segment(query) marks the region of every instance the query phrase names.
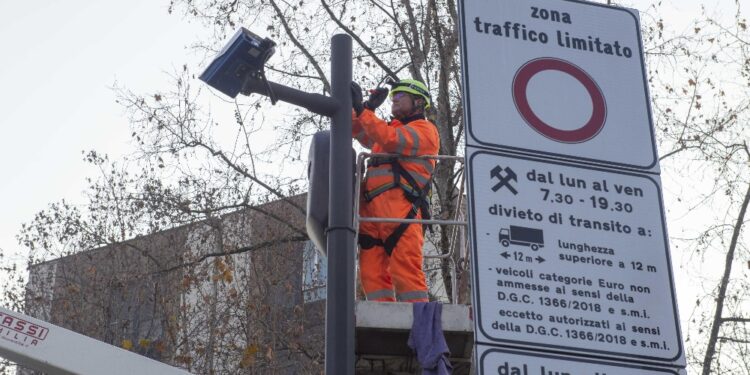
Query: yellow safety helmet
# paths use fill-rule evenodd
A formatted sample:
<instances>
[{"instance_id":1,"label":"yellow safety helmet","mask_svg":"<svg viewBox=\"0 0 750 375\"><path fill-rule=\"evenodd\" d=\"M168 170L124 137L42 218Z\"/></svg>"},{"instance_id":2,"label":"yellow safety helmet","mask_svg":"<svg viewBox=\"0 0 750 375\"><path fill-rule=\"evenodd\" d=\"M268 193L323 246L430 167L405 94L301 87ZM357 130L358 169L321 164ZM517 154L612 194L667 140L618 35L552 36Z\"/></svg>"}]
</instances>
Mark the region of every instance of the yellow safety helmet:
<instances>
[{"instance_id":1,"label":"yellow safety helmet","mask_svg":"<svg viewBox=\"0 0 750 375\"><path fill-rule=\"evenodd\" d=\"M430 94L425 84L417 80L409 79L403 79L399 81L391 84L393 88L390 93L391 98L395 93L400 92L404 92L415 95L419 96L425 99L425 109L430 108L431 104Z\"/></svg>"}]
</instances>

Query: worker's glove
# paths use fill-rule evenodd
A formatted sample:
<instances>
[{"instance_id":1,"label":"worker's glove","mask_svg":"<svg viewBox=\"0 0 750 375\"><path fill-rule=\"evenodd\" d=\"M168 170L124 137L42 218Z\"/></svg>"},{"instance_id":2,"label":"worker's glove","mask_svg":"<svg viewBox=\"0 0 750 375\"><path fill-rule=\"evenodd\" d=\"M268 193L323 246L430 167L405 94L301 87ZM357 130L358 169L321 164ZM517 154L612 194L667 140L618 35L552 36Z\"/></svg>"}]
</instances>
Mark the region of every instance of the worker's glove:
<instances>
[{"instance_id":1,"label":"worker's glove","mask_svg":"<svg viewBox=\"0 0 750 375\"><path fill-rule=\"evenodd\" d=\"M364 109L363 100L362 90L360 86L355 82L351 82L351 86L350 88L352 100L352 107L358 117L362 113Z\"/></svg>"},{"instance_id":2,"label":"worker's glove","mask_svg":"<svg viewBox=\"0 0 750 375\"><path fill-rule=\"evenodd\" d=\"M368 100L363 103L364 107L373 111L383 104L388 95L389 91L388 89L383 87L378 88L369 90L370 94Z\"/></svg>"}]
</instances>

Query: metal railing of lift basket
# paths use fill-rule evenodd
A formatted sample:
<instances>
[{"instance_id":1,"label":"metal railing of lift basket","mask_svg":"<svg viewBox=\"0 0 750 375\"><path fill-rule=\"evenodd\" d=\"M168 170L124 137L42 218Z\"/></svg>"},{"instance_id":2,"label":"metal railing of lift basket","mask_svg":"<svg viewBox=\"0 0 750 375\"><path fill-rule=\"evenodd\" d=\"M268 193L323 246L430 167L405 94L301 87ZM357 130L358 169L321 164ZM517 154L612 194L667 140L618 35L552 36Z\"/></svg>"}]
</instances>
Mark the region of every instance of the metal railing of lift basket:
<instances>
[{"instance_id":1,"label":"metal railing of lift basket","mask_svg":"<svg viewBox=\"0 0 750 375\"><path fill-rule=\"evenodd\" d=\"M451 281L451 290L450 303L457 304L457 264L454 256L457 246L459 249L459 260L466 262L468 258L466 242L466 233L468 229L468 223L463 213L463 202L465 182L465 168L461 168L458 178L459 193L457 198L456 209L453 219L415 219L372 217L361 217L359 213L361 186L365 176L365 161L374 157L387 157L406 158L402 155L383 153L371 153L363 152L358 154L355 174L354 205L355 248L359 248L356 243L359 233L360 222L372 222L411 223L445 225L450 226L449 241L450 245L447 253L434 255L424 255L424 259L443 259L448 261L450 265ZM461 164L465 163L464 158L459 156L438 155L424 156L408 156L409 159L445 160L453 160Z\"/></svg>"}]
</instances>

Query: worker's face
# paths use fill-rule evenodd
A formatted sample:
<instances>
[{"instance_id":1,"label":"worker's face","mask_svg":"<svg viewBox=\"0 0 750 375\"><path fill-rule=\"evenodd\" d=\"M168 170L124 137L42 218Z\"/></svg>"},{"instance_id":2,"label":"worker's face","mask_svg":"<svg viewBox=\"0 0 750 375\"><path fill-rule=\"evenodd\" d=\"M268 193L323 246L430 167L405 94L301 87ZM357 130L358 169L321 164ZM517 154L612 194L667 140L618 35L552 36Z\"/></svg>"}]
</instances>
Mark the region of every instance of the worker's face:
<instances>
[{"instance_id":1,"label":"worker's face","mask_svg":"<svg viewBox=\"0 0 750 375\"><path fill-rule=\"evenodd\" d=\"M398 119L406 117L410 115L414 112L414 101L411 95L407 93L403 92L396 92L391 98L392 102L391 111L392 116Z\"/></svg>"}]
</instances>

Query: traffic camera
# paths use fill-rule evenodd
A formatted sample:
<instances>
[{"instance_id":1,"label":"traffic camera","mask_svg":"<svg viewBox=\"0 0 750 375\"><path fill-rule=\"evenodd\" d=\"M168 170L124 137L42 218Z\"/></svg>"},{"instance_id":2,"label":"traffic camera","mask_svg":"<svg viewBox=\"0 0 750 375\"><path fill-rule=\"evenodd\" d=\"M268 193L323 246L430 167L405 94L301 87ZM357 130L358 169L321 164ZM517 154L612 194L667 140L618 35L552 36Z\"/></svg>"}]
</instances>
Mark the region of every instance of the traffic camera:
<instances>
[{"instance_id":1,"label":"traffic camera","mask_svg":"<svg viewBox=\"0 0 750 375\"><path fill-rule=\"evenodd\" d=\"M205 82L212 87L232 98L242 91L243 85L249 78L259 78L265 82L264 66L275 51L276 43L268 38L262 38L241 26L234 35L200 76L199 79Z\"/></svg>"}]
</instances>

